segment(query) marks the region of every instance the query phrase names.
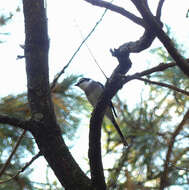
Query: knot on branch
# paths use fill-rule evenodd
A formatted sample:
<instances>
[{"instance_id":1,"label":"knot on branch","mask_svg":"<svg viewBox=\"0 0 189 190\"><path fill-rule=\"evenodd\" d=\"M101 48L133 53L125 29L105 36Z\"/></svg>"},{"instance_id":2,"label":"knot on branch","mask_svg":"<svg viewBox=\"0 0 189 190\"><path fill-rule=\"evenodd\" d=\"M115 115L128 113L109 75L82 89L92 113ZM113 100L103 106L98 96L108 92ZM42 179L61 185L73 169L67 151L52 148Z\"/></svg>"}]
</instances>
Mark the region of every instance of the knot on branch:
<instances>
[{"instance_id":1,"label":"knot on branch","mask_svg":"<svg viewBox=\"0 0 189 190\"><path fill-rule=\"evenodd\" d=\"M118 72L121 74L126 74L129 70L130 69L132 64L129 58L130 53L128 47L124 47L124 48L122 51L121 48L112 50L111 48L110 51L112 55L113 56L117 58L119 62L119 67Z\"/></svg>"}]
</instances>

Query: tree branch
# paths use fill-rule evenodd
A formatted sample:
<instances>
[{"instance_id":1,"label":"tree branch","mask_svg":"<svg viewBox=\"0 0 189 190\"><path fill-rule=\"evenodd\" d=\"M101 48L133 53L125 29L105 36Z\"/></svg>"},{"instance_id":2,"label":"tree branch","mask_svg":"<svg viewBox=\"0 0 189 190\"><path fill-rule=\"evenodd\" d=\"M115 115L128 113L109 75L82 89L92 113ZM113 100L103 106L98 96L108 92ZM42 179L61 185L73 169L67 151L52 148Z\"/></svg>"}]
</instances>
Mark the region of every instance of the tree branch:
<instances>
[{"instance_id":1,"label":"tree branch","mask_svg":"<svg viewBox=\"0 0 189 190\"><path fill-rule=\"evenodd\" d=\"M125 54L128 52L133 53L137 53L142 51L146 49L151 46L152 43L156 36L153 33L150 29L148 29L144 31L144 33L140 39L136 41L132 42L128 42L124 44L119 47L119 51L124 52L125 52Z\"/></svg>"},{"instance_id":2,"label":"tree branch","mask_svg":"<svg viewBox=\"0 0 189 190\"><path fill-rule=\"evenodd\" d=\"M36 155L27 163L25 165L21 170L16 173L18 174L16 174L12 177L11 178L4 181L0 181L0 184L2 184L10 181L14 179L20 175L20 173L24 172L34 161L42 155L40 151L37 155Z\"/></svg>"},{"instance_id":3,"label":"tree branch","mask_svg":"<svg viewBox=\"0 0 189 190\"><path fill-rule=\"evenodd\" d=\"M134 22L135 23L145 28L146 26L144 20L139 17L138 17L135 15L131 13L123 8L108 2L102 0L98 1L100 0L83 0L85 1L92 4L93 5L105 8L117 13L118 13Z\"/></svg>"},{"instance_id":4,"label":"tree branch","mask_svg":"<svg viewBox=\"0 0 189 190\"><path fill-rule=\"evenodd\" d=\"M160 82L152 81L151 80L139 77L136 77L136 79L143 81L148 83L153 84L164 87L166 87L175 91L179 92L188 96L189 96L189 92L178 88L172 85L171 85L164 83Z\"/></svg>"},{"instance_id":5,"label":"tree branch","mask_svg":"<svg viewBox=\"0 0 189 190\"><path fill-rule=\"evenodd\" d=\"M189 117L189 109L184 116L182 121L181 122L177 127L172 135L172 136L168 145L168 151L167 149L166 159L164 165L164 170L161 176L160 186L160 190L161 189L163 190L167 185L168 172L168 168L170 161L171 156L173 149L173 145L174 147L175 140L177 136L180 132L183 129L184 125L188 119Z\"/></svg>"},{"instance_id":6,"label":"tree branch","mask_svg":"<svg viewBox=\"0 0 189 190\"><path fill-rule=\"evenodd\" d=\"M25 129L17 141L14 148L13 148L12 152L9 156L6 162L3 166L0 171L0 177L1 177L9 165L11 160L17 149L21 142L21 141L23 138L26 132L26 131Z\"/></svg>"},{"instance_id":7,"label":"tree branch","mask_svg":"<svg viewBox=\"0 0 189 190\"><path fill-rule=\"evenodd\" d=\"M132 75L128 75L122 78L124 79L122 81L123 83L124 84L130 81L139 78L137 77L141 77L144 76L149 75L155 72L163 71L171 67L177 66L176 65L173 61L172 63L164 64L166 63L161 63L157 66L153 67L153 68L142 71L143 72L136 73Z\"/></svg>"},{"instance_id":8,"label":"tree branch","mask_svg":"<svg viewBox=\"0 0 189 190\"><path fill-rule=\"evenodd\" d=\"M160 20L162 8L165 0L159 0L158 6L156 11L156 15L157 19L159 19Z\"/></svg>"},{"instance_id":9,"label":"tree branch","mask_svg":"<svg viewBox=\"0 0 189 190\"><path fill-rule=\"evenodd\" d=\"M174 62L170 62L172 63L161 63L157 66L154 67L150 69L148 69L139 73L135 73L139 75L137 76L141 76L139 77L149 75L155 72L163 71L171 67L177 66L176 65L176 63Z\"/></svg>"},{"instance_id":10,"label":"tree branch","mask_svg":"<svg viewBox=\"0 0 189 190\"><path fill-rule=\"evenodd\" d=\"M11 126L19 128L26 130L29 130L30 128L30 121L25 121L17 118L11 117L4 115L0 115L0 123L3 124L11 125Z\"/></svg>"},{"instance_id":11,"label":"tree branch","mask_svg":"<svg viewBox=\"0 0 189 190\"><path fill-rule=\"evenodd\" d=\"M188 76L189 76L189 65L186 61L178 51L172 41L164 31L163 31L161 26L159 20L152 15L151 11L148 10L145 6L143 1L133 0L131 0L143 17L146 22L159 39L163 44L169 53L172 58L173 58L180 69Z\"/></svg>"}]
</instances>

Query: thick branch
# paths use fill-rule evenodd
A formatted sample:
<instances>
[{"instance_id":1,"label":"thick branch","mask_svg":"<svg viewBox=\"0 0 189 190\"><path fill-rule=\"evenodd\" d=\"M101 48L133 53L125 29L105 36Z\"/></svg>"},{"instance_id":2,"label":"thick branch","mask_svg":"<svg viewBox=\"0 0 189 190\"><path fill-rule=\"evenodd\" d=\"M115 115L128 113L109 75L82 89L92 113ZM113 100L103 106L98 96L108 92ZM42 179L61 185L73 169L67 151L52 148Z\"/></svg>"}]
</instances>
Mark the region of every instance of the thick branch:
<instances>
[{"instance_id":1,"label":"thick branch","mask_svg":"<svg viewBox=\"0 0 189 190\"><path fill-rule=\"evenodd\" d=\"M5 124L10 125L14 127L20 128L25 130L29 130L30 121L25 121L17 118L11 117L4 115L0 115L0 122L1 124Z\"/></svg>"},{"instance_id":2,"label":"thick branch","mask_svg":"<svg viewBox=\"0 0 189 190\"><path fill-rule=\"evenodd\" d=\"M120 46L119 49L121 52L125 52L125 54L128 52L133 53L137 53L142 51L146 49L151 46L152 43L156 36L152 33L153 32L149 30L145 30L144 33L140 39L136 41L132 42L128 42Z\"/></svg>"},{"instance_id":3,"label":"thick branch","mask_svg":"<svg viewBox=\"0 0 189 190\"><path fill-rule=\"evenodd\" d=\"M143 2L144 1L132 0L131 0L134 4L143 17L146 22L153 31L157 36L159 39L163 44L169 53L171 57L175 60L176 63L183 72L188 76L189 76L189 65L186 61L178 51L172 41L164 31L163 32L161 25L160 27L160 23L145 6Z\"/></svg>"},{"instance_id":4,"label":"thick branch","mask_svg":"<svg viewBox=\"0 0 189 190\"><path fill-rule=\"evenodd\" d=\"M189 117L189 109L184 116L184 117L180 124L178 125L173 134L168 145L168 150L166 156L166 158L164 166L164 170L161 176L160 186L160 190L161 188L162 190L167 186L168 174L168 168L171 156L173 149L174 144L177 136L180 132L183 129L184 125L188 119Z\"/></svg>"},{"instance_id":5,"label":"thick branch","mask_svg":"<svg viewBox=\"0 0 189 190\"><path fill-rule=\"evenodd\" d=\"M93 5L105 8L117 13L121 14L121 15L126 17L135 23L145 28L145 22L139 17L138 17L135 15L131 13L123 8L108 2L102 0L98 1L100 0L84 0L87 2L92 4Z\"/></svg>"}]
</instances>

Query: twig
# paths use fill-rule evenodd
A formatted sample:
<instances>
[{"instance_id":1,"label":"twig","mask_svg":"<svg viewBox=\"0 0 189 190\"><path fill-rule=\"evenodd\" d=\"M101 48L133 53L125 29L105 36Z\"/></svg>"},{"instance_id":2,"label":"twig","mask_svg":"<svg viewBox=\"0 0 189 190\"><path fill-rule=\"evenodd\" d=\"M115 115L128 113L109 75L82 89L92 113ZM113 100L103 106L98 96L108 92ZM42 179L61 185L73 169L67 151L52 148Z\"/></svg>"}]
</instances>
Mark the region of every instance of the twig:
<instances>
[{"instance_id":1,"label":"twig","mask_svg":"<svg viewBox=\"0 0 189 190\"><path fill-rule=\"evenodd\" d=\"M0 171L0 177L1 177L9 165L11 160L17 149L21 142L21 141L23 138L26 132L26 130L24 130L16 143L14 148L13 148L12 152L8 158L6 162L3 166Z\"/></svg>"},{"instance_id":2,"label":"twig","mask_svg":"<svg viewBox=\"0 0 189 190\"><path fill-rule=\"evenodd\" d=\"M189 169L187 168L180 167L173 165L175 164L169 163L168 164L172 166L170 167L173 167L178 170L183 170L187 172L189 172Z\"/></svg>"},{"instance_id":3,"label":"twig","mask_svg":"<svg viewBox=\"0 0 189 190\"><path fill-rule=\"evenodd\" d=\"M146 82L152 84L158 85L164 87L166 87L173 90L184 94L188 96L189 96L189 92L178 88L172 85L171 85L164 83L160 82L152 81L151 80L139 77L136 77L136 79Z\"/></svg>"},{"instance_id":4,"label":"twig","mask_svg":"<svg viewBox=\"0 0 189 190\"><path fill-rule=\"evenodd\" d=\"M100 66L98 62L92 52L90 48L87 43L88 42L85 42L85 46L86 46L89 52L89 53L91 56L94 62L100 70L106 79L108 79L108 78L105 73ZM84 37L80 28L76 21L75 20L76 24L76 25L82 38L83 41ZM107 9L106 10L107 12Z\"/></svg>"},{"instance_id":5,"label":"twig","mask_svg":"<svg viewBox=\"0 0 189 190\"><path fill-rule=\"evenodd\" d=\"M25 58L25 56L19 55L18 54L16 59L19 60L17 59L21 59Z\"/></svg>"},{"instance_id":6,"label":"twig","mask_svg":"<svg viewBox=\"0 0 189 190\"><path fill-rule=\"evenodd\" d=\"M146 26L144 20L139 17L138 17L135 15L131 13L123 8L108 2L102 0L98 1L100 0L83 0L85 1L92 4L93 5L105 8L117 13L121 14L122 16L126 17L135 23L145 28Z\"/></svg>"},{"instance_id":7,"label":"twig","mask_svg":"<svg viewBox=\"0 0 189 190\"><path fill-rule=\"evenodd\" d=\"M36 155L27 163L25 165L22 169L18 171L16 175L15 175L9 179L2 181L0 181L0 185L1 184L8 182L17 177L18 177L18 175L26 170L26 168L30 166L36 159L42 155L42 153L40 152Z\"/></svg>"},{"instance_id":8,"label":"twig","mask_svg":"<svg viewBox=\"0 0 189 190\"><path fill-rule=\"evenodd\" d=\"M173 150L173 146L175 142L175 140L177 136L180 132L183 129L184 125L189 118L189 109L184 116L182 121L181 122L177 127L174 132L169 142L168 147L167 153L166 155L166 159L164 165L164 170L161 176L160 189L162 189L166 186L168 175L168 166L170 162L171 155Z\"/></svg>"},{"instance_id":9,"label":"twig","mask_svg":"<svg viewBox=\"0 0 189 190\"><path fill-rule=\"evenodd\" d=\"M100 18L96 23L89 33L88 34L83 40L72 56L65 66L63 68L57 75L54 79L51 86L51 90L54 88L57 82L60 77L65 71L67 69L74 58L79 51L80 49L92 34L95 30L97 27L101 22L107 11L107 8L103 13Z\"/></svg>"},{"instance_id":10,"label":"twig","mask_svg":"<svg viewBox=\"0 0 189 190\"><path fill-rule=\"evenodd\" d=\"M11 125L25 130L29 130L31 128L29 127L30 121L25 121L17 118L11 117L4 115L0 115L0 123L5 124Z\"/></svg>"}]
</instances>

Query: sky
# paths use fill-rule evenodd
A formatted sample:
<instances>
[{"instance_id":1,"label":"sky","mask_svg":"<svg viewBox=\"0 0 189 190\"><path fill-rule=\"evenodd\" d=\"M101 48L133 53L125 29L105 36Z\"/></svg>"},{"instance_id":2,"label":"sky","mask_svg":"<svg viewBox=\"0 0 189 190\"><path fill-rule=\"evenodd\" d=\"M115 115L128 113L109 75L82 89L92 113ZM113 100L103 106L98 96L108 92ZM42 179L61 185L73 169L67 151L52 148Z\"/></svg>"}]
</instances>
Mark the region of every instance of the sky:
<instances>
[{"instance_id":1,"label":"sky","mask_svg":"<svg viewBox=\"0 0 189 190\"><path fill-rule=\"evenodd\" d=\"M67 1L53 0L47 0L47 8L50 44L49 60L50 76L51 82L58 71L59 72L69 60L82 41L81 32L83 36L86 36L94 26L103 13L104 9L93 6L83 0L71 0ZM7 0L0 0L0 11L4 13L13 12L13 18L5 27L1 27L0 33L9 31L10 35L6 36L0 35L5 42L0 45L1 64L0 65L0 98L9 94L17 94L26 91L26 83L25 64L24 60L16 60L17 55L23 55L23 49L19 46L24 43L24 23L22 11L18 12L15 11L19 1ZM117 65L117 60L111 56L109 49L117 48L124 43L130 41L134 41L141 36L143 29L122 16L109 10L102 21L98 26L87 42L94 56L106 74L110 76L113 70ZM162 13L162 20L171 27L173 33L178 39L180 43L189 44L189 19L184 18L189 7L189 0L183 0L179 1L175 0L167 0L164 5ZM72 62L70 66L66 71L66 74L62 76L73 74L82 74L86 77L90 77L103 83L105 82L105 78L92 59L85 45L84 45ZM139 72L150 66L154 66L160 63L156 56L153 57L147 50L139 54L132 54L131 58L133 65L129 73ZM84 148L77 148L89 143L87 138L85 138L88 128L81 127L78 136L77 145L72 150L73 155L81 158L82 167L86 169L86 161L82 160L83 157L87 157L87 146ZM132 102L133 93L140 98L140 92L144 85L142 82L135 81L128 84L123 89L120 94L121 97L127 97L127 102ZM115 4L121 5L133 12L137 12L128 0L114 0ZM149 1L151 7L155 10L155 1ZM160 46L159 40L155 40L154 47ZM81 126L88 126L88 121L84 120ZM39 159L35 164L36 166L43 162ZM40 176L44 174L39 172ZM135 88L132 87L134 83Z\"/></svg>"}]
</instances>

